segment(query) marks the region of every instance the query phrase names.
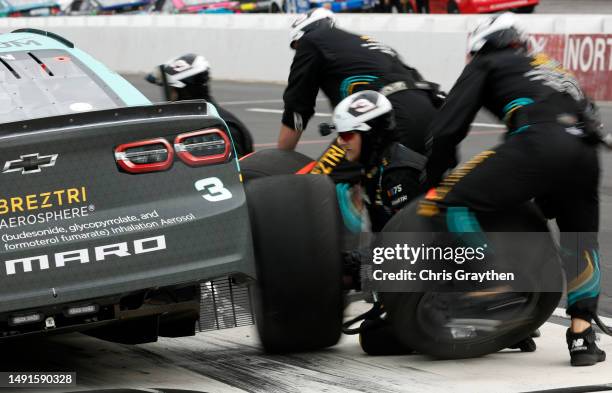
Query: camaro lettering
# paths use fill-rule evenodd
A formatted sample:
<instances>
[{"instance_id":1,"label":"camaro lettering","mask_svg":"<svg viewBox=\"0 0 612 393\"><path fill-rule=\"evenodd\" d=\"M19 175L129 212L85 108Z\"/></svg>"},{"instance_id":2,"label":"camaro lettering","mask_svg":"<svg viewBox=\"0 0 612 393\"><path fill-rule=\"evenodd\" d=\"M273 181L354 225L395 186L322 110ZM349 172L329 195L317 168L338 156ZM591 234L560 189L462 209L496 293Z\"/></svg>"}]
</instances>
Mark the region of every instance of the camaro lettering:
<instances>
[{"instance_id":1,"label":"camaro lettering","mask_svg":"<svg viewBox=\"0 0 612 393\"><path fill-rule=\"evenodd\" d=\"M41 271L50 269L51 265L50 260L56 268L64 267L70 263L78 263L82 264L94 262L104 261L108 259L121 258L141 254L160 251L166 249L166 242L165 235L136 240L130 243L126 242L117 243L95 247L92 252L87 248L56 253L52 255L42 255L5 261L6 275L14 275L20 272L26 273L32 272L35 266Z\"/></svg>"}]
</instances>

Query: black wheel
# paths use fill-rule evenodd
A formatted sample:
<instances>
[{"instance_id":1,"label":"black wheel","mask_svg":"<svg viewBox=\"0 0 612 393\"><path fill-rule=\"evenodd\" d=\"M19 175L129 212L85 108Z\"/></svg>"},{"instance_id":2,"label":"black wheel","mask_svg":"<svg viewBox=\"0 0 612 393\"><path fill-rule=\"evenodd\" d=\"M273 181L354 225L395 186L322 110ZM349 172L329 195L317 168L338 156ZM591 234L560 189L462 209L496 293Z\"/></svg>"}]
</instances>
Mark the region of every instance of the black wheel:
<instances>
[{"instance_id":1,"label":"black wheel","mask_svg":"<svg viewBox=\"0 0 612 393\"><path fill-rule=\"evenodd\" d=\"M257 284L256 319L259 336L266 352L279 353L313 350L336 344L340 337L343 311L342 268L340 249L340 218L333 184L326 176L308 175L301 176L287 175L256 179L246 184L246 193L252 229L257 270Z\"/></svg>"},{"instance_id":2,"label":"black wheel","mask_svg":"<svg viewBox=\"0 0 612 393\"><path fill-rule=\"evenodd\" d=\"M272 13L280 13L281 11L280 7L278 6L276 2L272 2L269 12Z\"/></svg>"},{"instance_id":3,"label":"black wheel","mask_svg":"<svg viewBox=\"0 0 612 393\"><path fill-rule=\"evenodd\" d=\"M545 322L559 304L561 294L548 292L536 293L501 292L427 292L423 293L383 293L382 298L390 320L394 326L397 336L405 346L439 358L451 359L475 357L499 351L524 339ZM546 232L546 223L531 205L526 205L515 210L495 215L478 215L479 222L491 241L491 232ZM395 215L384 228L382 232L434 232L443 230L434 220L415 215L418 200ZM528 239L530 246L521 256L526 261L533 261L533 266L550 261L560 274L549 279L560 281L562 277L553 240L548 236L536 236Z\"/></svg>"},{"instance_id":4,"label":"black wheel","mask_svg":"<svg viewBox=\"0 0 612 393\"><path fill-rule=\"evenodd\" d=\"M240 166L244 181L249 181L258 178L276 175L293 174L314 160L298 152L276 149L264 149L247 156L240 160Z\"/></svg>"},{"instance_id":5,"label":"black wheel","mask_svg":"<svg viewBox=\"0 0 612 393\"><path fill-rule=\"evenodd\" d=\"M517 13L527 14L528 13L533 13L535 9L535 5L530 5L532 6L527 6L514 9L513 11Z\"/></svg>"},{"instance_id":6,"label":"black wheel","mask_svg":"<svg viewBox=\"0 0 612 393\"><path fill-rule=\"evenodd\" d=\"M241 157L252 152L254 148L252 135L246 126L235 116L232 113L217 105L216 108L220 116L226 123L229 129L238 157Z\"/></svg>"},{"instance_id":7,"label":"black wheel","mask_svg":"<svg viewBox=\"0 0 612 393\"><path fill-rule=\"evenodd\" d=\"M447 8L447 12L450 14L459 14L460 12L459 8L456 2L452 0L449 0L449 2Z\"/></svg>"},{"instance_id":8,"label":"black wheel","mask_svg":"<svg viewBox=\"0 0 612 393\"><path fill-rule=\"evenodd\" d=\"M393 13L412 13L413 11L410 4L409 4L404 0L393 0L392 3L390 12Z\"/></svg>"}]
</instances>

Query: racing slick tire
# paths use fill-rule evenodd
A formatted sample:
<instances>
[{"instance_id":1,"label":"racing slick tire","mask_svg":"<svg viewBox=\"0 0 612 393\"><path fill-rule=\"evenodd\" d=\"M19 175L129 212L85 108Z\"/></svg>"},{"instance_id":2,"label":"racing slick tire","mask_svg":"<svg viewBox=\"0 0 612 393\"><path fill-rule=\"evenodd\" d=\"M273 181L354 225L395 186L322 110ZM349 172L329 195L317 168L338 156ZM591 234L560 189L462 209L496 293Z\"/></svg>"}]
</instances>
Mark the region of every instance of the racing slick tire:
<instances>
[{"instance_id":1,"label":"racing slick tire","mask_svg":"<svg viewBox=\"0 0 612 393\"><path fill-rule=\"evenodd\" d=\"M448 14L459 14L461 13L459 7L455 1L454 0L450 0L448 3L447 10Z\"/></svg>"},{"instance_id":2,"label":"racing slick tire","mask_svg":"<svg viewBox=\"0 0 612 393\"><path fill-rule=\"evenodd\" d=\"M243 157L240 161L240 168L245 182L258 178L278 175L293 174L313 161L312 159L298 152L278 149L264 149Z\"/></svg>"},{"instance_id":3,"label":"racing slick tire","mask_svg":"<svg viewBox=\"0 0 612 393\"><path fill-rule=\"evenodd\" d=\"M561 292L520 293L516 292L482 292L480 297L477 292L424 292L420 293L396 292L381 294L382 300L397 336L404 346L440 359L455 359L476 357L499 351L525 339L546 321L558 305L561 298ZM547 232L546 222L533 204L527 204L516 209L501 213L477 214L478 221L485 232ZM408 233L443 232L439 223L432 225L432 220L416 214L419 201L417 200L396 214L383 228L383 232L404 232ZM561 285L562 273L555 245L550 236L536 236L530 239L530 248L523 253L526 263L542 264L544 258L555 265L550 265L559 275L550 277ZM473 331L461 332L452 321L471 321ZM484 326L479 330L479 323L496 322L495 328Z\"/></svg>"},{"instance_id":4,"label":"racing slick tire","mask_svg":"<svg viewBox=\"0 0 612 393\"><path fill-rule=\"evenodd\" d=\"M516 13L525 14L527 14L534 13L535 9L535 5L531 5L531 6L520 7L513 10L512 11Z\"/></svg>"},{"instance_id":5,"label":"racing slick tire","mask_svg":"<svg viewBox=\"0 0 612 393\"><path fill-rule=\"evenodd\" d=\"M340 246L341 223L333 184L327 177L314 175L295 176L287 175L261 178L247 183L245 187L252 229L257 272L256 298L255 307L257 329L264 349L270 353L283 353L313 350L335 345L340 338L343 312L342 269Z\"/></svg>"}]
</instances>

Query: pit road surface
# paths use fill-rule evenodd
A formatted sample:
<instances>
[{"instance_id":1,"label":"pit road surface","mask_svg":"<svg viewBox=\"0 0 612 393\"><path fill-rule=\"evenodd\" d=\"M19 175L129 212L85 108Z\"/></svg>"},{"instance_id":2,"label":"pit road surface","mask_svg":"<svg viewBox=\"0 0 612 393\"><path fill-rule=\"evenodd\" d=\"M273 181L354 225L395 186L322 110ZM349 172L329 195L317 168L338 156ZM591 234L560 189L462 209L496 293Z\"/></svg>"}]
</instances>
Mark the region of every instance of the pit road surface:
<instances>
[{"instance_id":1,"label":"pit road surface","mask_svg":"<svg viewBox=\"0 0 612 393\"><path fill-rule=\"evenodd\" d=\"M541 14L543 13L548 14L612 14L612 3L608 0L541 0L540 3L535 12Z\"/></svg>"},{"instance_id":2,"label":"pit road surface","mask_svg":"<svg viewBox=\"0 0 612 393\"><path fill-rule=\"evenodd\" d=\"M78 334L0 344L0 371L69 371L77 373L77 387L70 389L0 389L0 392L53 392L99 388L178 388L217 393L242 392L282 393L289 392L373 392L380 393L425 392L483 393L524 392L551 388L608 383L612 381L612 360L587 368L570 368L565 341L565 327L555 323L547 323L542 329L542 337L536 339L538 350L534 353L523 353L507 350L481 358L458 361L435 361L422 355L371 357L362 352L355 336L345 336L338 345L327 350L311 353L277 356L263 354L259 346L255 329L250 327L203 333L196 336L177 339L161 339L156 343L134 346L109 343ZM235 113L252 131L259 149L274 146L278 131L283 87L279 85L226 82L213 82L214 97L227 109ZM503 130L486 115L480 114L473 131L463 143L462 153L464 159L496 144ZM316 123L328 120L329 108L325 100L319 100L317 111L324 115L314 118L304 135L298 150L313 157L318 155L330 140L316 134ZM602 196L603 229L612 230L612 180L609 173L612 168L612 156L603 155L604 170ZM127 78L154 101L160 100L160 93L156 87L146 84L140 75ZM612 281L610 266L612 243L609 239L602 239L604 267L603 282ZM350 316L367 310L368 304L354 303L345 314ZM603 337L600 346L612 354L612 338ZM612 121L612 108L604 107L603 112L608 124ZM608 315L612 315L612 307L605 306ZM603 290L607 305L609 291Z\"/></svg>"}]
</instances>

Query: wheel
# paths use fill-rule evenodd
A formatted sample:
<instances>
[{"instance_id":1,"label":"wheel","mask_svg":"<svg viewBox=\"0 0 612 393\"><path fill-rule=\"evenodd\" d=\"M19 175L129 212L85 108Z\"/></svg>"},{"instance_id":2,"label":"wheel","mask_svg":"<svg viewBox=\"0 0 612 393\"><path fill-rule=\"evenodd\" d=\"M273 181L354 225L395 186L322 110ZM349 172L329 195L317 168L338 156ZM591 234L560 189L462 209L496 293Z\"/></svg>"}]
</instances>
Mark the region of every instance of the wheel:
<instances>
[{"instance_id":1,"label":"wheel","mask_svg":"<svg viewBox=\"0 0 612 393\"><path fill-rule=\"evenodd\" d=\"M514 9L513 11L517 13L521 13L525 14L529 13L533 13L535 9L535 5L530 5L532 6L527 6Z\"/></svg>"},{"instance_id":2,"label":"wheel","mask_svg":"<svg viewBox=\"0 0 612 393\"><path fill-rule=\"evenodd\" d=\"M264 149L256 152L247 156L240 160L240 166L242 175L245 182L258 178L276 175L293 174L313 161L312 159L298 152L276 149Z\"/></svg>"},{"instance_id":3,"label":"wheel","mask_svg":"<svg viewBox=\"0 0 612 393\"><path fill-rule=\"evenodd\" d=\"M216 108L221 117L226 123L230 132L238 157L241 157L252 152L253 152L253 139L251 133L243 123L235 116L232 113L217 105Z\"/></svg>"},{"instance_id":4,"label":"wheel","mask_svg":"<svg viewBox=\"0 0 612 393\"><path fill-rule=\"evenodd\" d=\"M460 12L459 8L457 4L454 0L449 0L449 2L447 8L447 12L450 14L459 14Z\"/></svg>"},{"instance_id":5,"label":"wheel","mask_svg":"<svg viewBox=\"0 0 612 393\"><path fill-rule=\"evenodd\" d=\"M281 9L276 2L272 2L269 12L272 13L280 13L281 11Z\"/></svg>"},{"instance_id":6,"label":"wheel","mask_svg":"<svg viewBox=\"0 0 612 393\"><path fill-rule=\"evenodd\" d=\"M385 293L381 294L390 321L394 326L397 337L405 346L438 358L449 359L476 357L504 349L524 339L545 322L559 303L562 294L549 292L535 293L503 292L427 292L423 293ZM519 255L525 261L533 261L533 267L550 261L560 274L549 279L560 282L562 275L553 241L549 236L529 237L531 232L546 232L546 223L532 205L525 206L501 214L477 215L480 224L487 234L489 246L497 247L494 232L524 232L530 246ZM418 200L394 215L382 232L441 232L441 226L433 220L416 215Z\"/></svg>"},{"instance_id":7,"label":"wheel","mask_svg":"<svg viewBox=\"0 0 612 393\"><path fill-rule=\"evenodd\" d=\"M255 304L256 324L263 347L267 352L282 353L312 350L335 345L340 337L343 311L342 268L340 249L340 218L333 185L327 177L315 175L294 176L294 175L259 178L247 183L245 188L252 230L257 271L256 300Z\"/></svg>"}]
</instances>

